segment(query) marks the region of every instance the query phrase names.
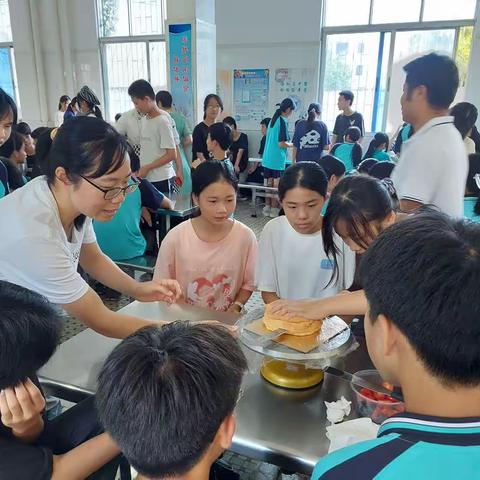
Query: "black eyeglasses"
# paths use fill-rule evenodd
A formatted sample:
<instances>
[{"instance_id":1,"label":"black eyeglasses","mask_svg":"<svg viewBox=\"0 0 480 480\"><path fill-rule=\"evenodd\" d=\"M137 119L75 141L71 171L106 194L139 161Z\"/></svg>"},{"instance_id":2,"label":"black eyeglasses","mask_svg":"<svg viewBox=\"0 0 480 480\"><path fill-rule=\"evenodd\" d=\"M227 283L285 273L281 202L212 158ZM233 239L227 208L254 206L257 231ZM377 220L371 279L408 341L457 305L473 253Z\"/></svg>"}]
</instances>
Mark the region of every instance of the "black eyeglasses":
<instances>
[{"instance_id":1,"label":"black eyeglasses","mask_svg":"<svg viewBox=\"0 0 480 480\"><path fill-rule=\"evenodd\" d=\"M109 189L104 189L100 187L84 176L80 175L80 177L96 188L104 193L104 200L111 200L113 199L122 193L125 196L129 194L134 192L139 187L139 182L133 178L132 179L135 183L129 185L125 187L120 187Z\"/></svg>"}]
</instances>

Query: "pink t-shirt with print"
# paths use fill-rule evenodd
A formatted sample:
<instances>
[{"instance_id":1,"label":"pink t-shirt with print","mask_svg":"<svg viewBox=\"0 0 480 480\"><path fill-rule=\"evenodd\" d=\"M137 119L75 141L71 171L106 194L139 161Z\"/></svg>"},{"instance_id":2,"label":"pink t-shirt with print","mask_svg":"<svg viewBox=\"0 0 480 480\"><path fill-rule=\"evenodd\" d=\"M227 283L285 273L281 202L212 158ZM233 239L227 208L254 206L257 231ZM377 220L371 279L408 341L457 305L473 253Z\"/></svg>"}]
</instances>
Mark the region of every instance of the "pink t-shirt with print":
<instances>
[{"instance_id":1,"label":"pink t-shirt with print","mask_svg":"<svg viewBox=\"0 0 480 480\"><path fill-rule=\"evenodd\" d=\"M170 231L162 242L156 264L154 278L165 278L176 279L180 285L187 303L220 311L226 311L234 302L239 290L243 288L252 292L255 288L255 267L257 251L257 240L251 229L236 220L232 228L225 238L217 242L207 242L200 239L193 228L192 221L188 221L182 223Z\"/></svg>"}]
</instances>

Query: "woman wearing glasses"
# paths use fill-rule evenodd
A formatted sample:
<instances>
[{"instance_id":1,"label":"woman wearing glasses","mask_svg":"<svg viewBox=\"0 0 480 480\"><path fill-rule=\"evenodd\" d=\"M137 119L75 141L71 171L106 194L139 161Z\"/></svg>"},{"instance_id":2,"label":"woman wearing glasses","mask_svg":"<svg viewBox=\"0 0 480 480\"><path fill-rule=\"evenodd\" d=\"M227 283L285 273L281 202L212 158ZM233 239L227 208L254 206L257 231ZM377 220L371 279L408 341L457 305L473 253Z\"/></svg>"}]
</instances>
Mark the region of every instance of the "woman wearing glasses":
<instances>
[{"instance_id":1,"label":"woman wearing glasses","mask_svg":"<svg viewBox=\"0 0 480 480\"><path fill-rule=\"evenodd\" d=\"M195 168L201 163L210 158L207 146L207 139L210 126L217 122L220 115L223 110L223 103L220 97L215 94L210 94L205 97L204 104L204 116L203 121L198 124L194 129L192 135L193 142L192 145L192 167Z\"/></svg>"},{"instance_id":2,"label":"woman wearing glasses","mask_svg":"<svg viewBox=\"0 0 480 480\"><path fill-rule=\"evenodd\" d=\"M33 180L17 191L0 200L0 230L2 234L0 245L0 279L15 283L40 293L91 328L104 335L121 338L150 323L146 320L111 312L77 272L78 263L92 277L111 288L142 301L162 301L175 302L181 294L177 281L161 280L139 283L124 273L99 249L92 226L92 219L105 222L112 219L127 195L135 191L138 185L130 183L131 171L126 141L115 129L101 119L90 117L79 117L75 121L67 122L59 129L43 133L37 142L37 155L44 175Z\"/></svg>"}]
</instances>

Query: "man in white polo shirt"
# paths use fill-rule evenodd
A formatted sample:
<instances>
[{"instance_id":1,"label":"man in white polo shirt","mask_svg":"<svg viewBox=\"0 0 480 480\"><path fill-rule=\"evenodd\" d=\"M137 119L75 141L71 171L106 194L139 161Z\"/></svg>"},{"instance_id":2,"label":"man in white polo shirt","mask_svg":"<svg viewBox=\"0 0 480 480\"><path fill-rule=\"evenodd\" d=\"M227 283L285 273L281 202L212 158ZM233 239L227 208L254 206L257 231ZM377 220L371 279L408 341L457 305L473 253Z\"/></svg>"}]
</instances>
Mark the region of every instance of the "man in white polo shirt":
<instances>
[{"instance_id":1,"label":"man in white polo shirt","mask_svg":"<svg viewBox=\"0 0 480 480\"><path fill-rule=\"evenodd\" d=\"M411 138L404 142L399 162L393 172L392 177L403 211L412 211L424 205L432 205L447 214L458 217L463 215L463 200L468 169L468 161L461 135L453 124L453 117L448 116L448 109L454 99L459 83L458 69L450 57L432 53L413 60L405 66L406 78L401 99L403 120L411 124L415 132Z\"/></svg>"}]
</instances>

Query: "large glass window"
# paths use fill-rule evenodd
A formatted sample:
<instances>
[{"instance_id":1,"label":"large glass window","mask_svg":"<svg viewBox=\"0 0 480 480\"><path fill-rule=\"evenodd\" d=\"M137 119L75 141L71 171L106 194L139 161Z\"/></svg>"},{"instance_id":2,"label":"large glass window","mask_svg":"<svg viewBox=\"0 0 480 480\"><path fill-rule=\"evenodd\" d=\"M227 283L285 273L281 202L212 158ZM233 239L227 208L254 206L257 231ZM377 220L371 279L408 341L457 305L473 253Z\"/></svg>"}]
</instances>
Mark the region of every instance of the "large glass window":
<instances>
[{"instance_id":1,"label":"large glass window","mask_svg":"<svg viewBox=\"0 0 480 480\"><path fill-rule=\"evenodd\" d=\"M127 92L129 86L133 81L143 78L150 82L155 91L166 87L167 79L166 49L164 31L164 22L166 15L165 0L98 0L100 41L102 46L102 58L104 77L104 89L107 117L112 121L116 113L121 113L132 108L131 102Z\"/></svg>"},{"instance_id":2,"label":"large glass window","mask_svg":"<svg viewBox=\"0 0 480 480\"><path fill-rule=\"evenodd\" d=\"M322 82L321 86L322 116L331 130L338 112L337 105L338 93L343 89L351 90L355 94L354 109L363 114L367 131L394 131L401 122L400 100L404 81L403 66L414 58L433 51L445 53L455 59L459 69L461 82L456 101L463 100L472 43L473 28L476 0L460 0L453 4L448 0L404 0L400 3L387 0L363 0L356 2L354 10L349 0L325 0L325 13L322 40ZM408 22L408 27L401 24Z\"/></svg>"},{"instance_id":3,"label":"large glass window","mask_svg":"<svg viewBox=\"0 0 480 480\"><path fill-rule=\"evenodd\" d=\"M455 29L445 29L441 30L412 31L398 32L396 34L390 84L389 95L388 113L386 125L386 131L394 131L402 121L400 102L400 98L402 94L405 75L403 69L406 64L415 58L424 54L434 51L452 56L454 52L455 34Z\"/></svg>"},{"instance_id":4,"label":"large glass window","mask_svg":"<svg viewBox=\"0 0 480 480\"><path fill-rule=\"evenodd\" d=\"M158 35L163 34L163 27L166 16L165 0L98 0L99 14L99 28L101 37L135 36L142 35Z\"/></svg>"},{"instance_id":5,"label":"large glass window","mask_svg":"<svg viewBox=\"0 0 480 480\"><path fill-rule=\"evenodd\" d=\"M10 20L10 16L9 9L8 0L0 0L0 42L12 42L12 34Z\"/></svg>"},{"instance_id":6,"label":"large glass window","mask_svg":"<svg viewBox=\"0 0 480 480\"><path fill-rule=\"evenodd\" d=\"M9 8L8 0L0 0L0 87L10 95L15 101L20 112L20 105L18 87L16 75L15 65L12 33Z\"/></svg>"},{"instance_id":7,"label":"large glass window","mask_svg":"<svg viewBox=\"0 0 480 480\"><path fill-rule=\"evenodd\" d=\"M475 15L476 0L404 0L400 1L386 0L326 0L324 26L329 27L366 25L371 24L398 24L406 22L425 22L445 20L473 20Z\"/></svg>"}]
</instances>

